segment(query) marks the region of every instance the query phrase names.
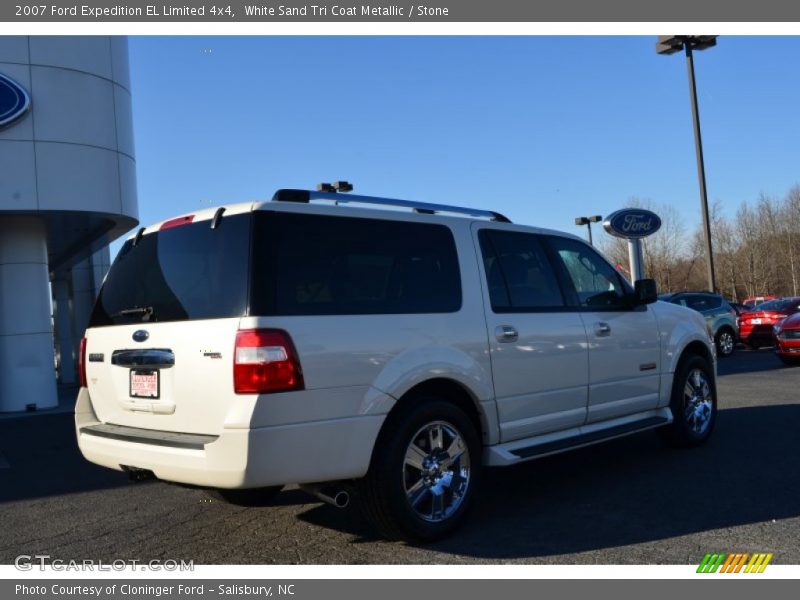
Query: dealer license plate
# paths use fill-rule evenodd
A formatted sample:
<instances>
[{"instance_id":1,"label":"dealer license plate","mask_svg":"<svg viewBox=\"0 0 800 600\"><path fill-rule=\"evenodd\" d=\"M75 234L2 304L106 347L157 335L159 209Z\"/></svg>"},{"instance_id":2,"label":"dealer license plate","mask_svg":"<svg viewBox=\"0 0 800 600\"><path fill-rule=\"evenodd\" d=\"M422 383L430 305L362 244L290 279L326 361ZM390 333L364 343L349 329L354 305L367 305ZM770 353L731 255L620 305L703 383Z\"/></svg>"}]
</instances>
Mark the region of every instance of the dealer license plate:
<instances>
[{"instance_id":1,"label":"dealer license plate","mask_svg":"<svg viewBox=\"0 0 800 600\"><path fill-rule=\"evenodd\" d=\"M143 398L158 399L160 390L159 387L159 371L155 370L146 370L130 369L130 396L134 398Z\"/></svg>"}]
</instances>

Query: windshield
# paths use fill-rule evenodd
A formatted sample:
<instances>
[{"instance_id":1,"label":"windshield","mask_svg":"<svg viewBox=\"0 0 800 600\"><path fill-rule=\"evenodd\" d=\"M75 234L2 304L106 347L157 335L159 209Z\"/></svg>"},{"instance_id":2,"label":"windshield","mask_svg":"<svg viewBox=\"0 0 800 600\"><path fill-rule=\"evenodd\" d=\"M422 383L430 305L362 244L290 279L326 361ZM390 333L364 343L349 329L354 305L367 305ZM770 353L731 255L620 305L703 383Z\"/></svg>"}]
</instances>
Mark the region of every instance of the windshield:
<instances>
[{"instance_id":1,"label":"windshield","mask_svg":"<svg viewBox=\"0 0 800 600\"><path fill-rule=\"evenodd\" d=\"M157 322L234 317L244 315L247 309L250 230L251 214L222 217L217 228L211 230L210 221L202 221L141 236L137 244L131 239L124 244L112 266L100 292L89 323L91 327L143 322Z\"/></svg>"}]
</instances>

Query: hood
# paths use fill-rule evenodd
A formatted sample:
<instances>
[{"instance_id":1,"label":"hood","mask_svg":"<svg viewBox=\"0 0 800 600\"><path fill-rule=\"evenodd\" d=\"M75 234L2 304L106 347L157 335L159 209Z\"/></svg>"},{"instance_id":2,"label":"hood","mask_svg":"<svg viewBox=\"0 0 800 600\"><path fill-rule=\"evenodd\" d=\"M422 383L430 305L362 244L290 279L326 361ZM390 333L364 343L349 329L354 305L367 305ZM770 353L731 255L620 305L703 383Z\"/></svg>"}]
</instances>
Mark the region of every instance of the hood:
<instances>
[{"instance_id":1,"label":"hood","mask_svg":"<svg viewBox=\"0 0 800 600\"><path fill-rule=\"evenodd\" d=\"M660 300L652 305L657 315L669 315L682 321L693 322L704 331L709 331L704 316L700 313L687 307Z\"/></svg>"}]
</instances>

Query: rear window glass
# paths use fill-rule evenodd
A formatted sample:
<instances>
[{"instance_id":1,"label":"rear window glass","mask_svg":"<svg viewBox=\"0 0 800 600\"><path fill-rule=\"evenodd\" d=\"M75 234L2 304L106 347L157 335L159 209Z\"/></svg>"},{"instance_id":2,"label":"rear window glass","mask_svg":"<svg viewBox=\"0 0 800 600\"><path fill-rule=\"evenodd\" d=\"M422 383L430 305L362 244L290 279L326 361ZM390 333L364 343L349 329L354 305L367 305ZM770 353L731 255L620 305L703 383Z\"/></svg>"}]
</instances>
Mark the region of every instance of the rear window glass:
<instances>
[{"instance_id":1,"label":"rear window glass","mask_svg":"<svg viewBox=\"0 0 800 600\"><path fill-rule=\"evenodd\" d=\"M757 305L757 311L796 311L800 305L800 298L792 298L788 299L783 299L767 301Z\"/></svg>"},{"instance_id":2,"label":"rear window glass","mask_svg":"<svg viewBox=\"0 0 800 600\"><path fill-rule=\"evenodd\" d=\"M317 315L442 313L459 311L461 305L461 283L455 243L450 229L442 225L372 219L279 213L264 211L255 214L252 315Z\"/></svg>"},{"instance_id":3,"label":"rear window glass","mask_svg":"<svg viewBox=\"0 0 800 600\"><path fill-rule=\"evenodd\" d=\"M222 318L244 315L247 308L250 223L250 214L222 217L216 229L210 229L210 220L172 228L142 236L136 246L131 239L125 243L114 262L102 287L90 320L90 327L142 322L156 322Z\"/></svg>"}]
</instances>

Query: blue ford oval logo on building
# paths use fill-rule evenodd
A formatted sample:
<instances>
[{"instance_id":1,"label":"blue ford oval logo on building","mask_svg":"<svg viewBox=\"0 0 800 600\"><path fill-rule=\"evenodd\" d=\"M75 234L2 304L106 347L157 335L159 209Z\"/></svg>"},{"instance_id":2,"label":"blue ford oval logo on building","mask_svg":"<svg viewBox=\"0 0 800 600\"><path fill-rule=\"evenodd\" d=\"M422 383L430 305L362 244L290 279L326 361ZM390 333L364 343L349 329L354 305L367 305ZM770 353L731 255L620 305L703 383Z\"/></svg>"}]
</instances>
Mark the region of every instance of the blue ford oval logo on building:
<instances>
[{"instance_id":1,"label":"blue ford oval logo on building","mask_svg":"<svg viewBox=\"0 0 800 600\"><path fill-rule=\"evenodd\" d=\"M659 230L661 226L661 220L659 216L651 211L637 208L631 208L617 211L608 216L603 225L604 229L613 236L630 239L634 239L643 238L653 234Z\"/></svg>"},{"instance_id":2,"label":"blue ford oval logo on building","mask_svg":"<svg viewBox=\"0 0 800 600\"><path fill-rule=\"evenodd\" d=\"M30 98L26 90L7 76L0 74L0 128L8 126L24 115L28 110L30 106Z\"/></svg>"},{"instance_id":3,"label":"blue ford oval logo on building","mask_svg":"<svg viewBox=\"0 0 800 600\"><path fill-rule=\"evenodd\" d=\"M136 330L132 335L133 340L137 342L142 342L146 341L149 337L149 332L145 330Z\"/></svg>"}]
</instances>

